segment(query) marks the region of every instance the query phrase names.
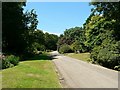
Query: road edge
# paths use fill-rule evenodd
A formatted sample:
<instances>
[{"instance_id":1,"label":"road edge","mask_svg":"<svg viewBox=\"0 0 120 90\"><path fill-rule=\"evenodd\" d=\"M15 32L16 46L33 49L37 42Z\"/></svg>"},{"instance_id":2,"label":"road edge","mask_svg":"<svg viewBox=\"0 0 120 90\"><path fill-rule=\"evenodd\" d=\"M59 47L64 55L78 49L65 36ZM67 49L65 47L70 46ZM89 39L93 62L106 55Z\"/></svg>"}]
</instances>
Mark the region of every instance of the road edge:
<instances>
[{"instance_id":1,"label":"road edge","mask_svg":"<svg viewBox=\"0 0 120 90\"><path fill-rule=\"evenodd\" d=\"M56 65L54 61L51 62L54 64L55 71L58 77L60 84L62 87L63 88L69 88L69 87L66 82L58 67Z\"/></svg>"}]
</instances>

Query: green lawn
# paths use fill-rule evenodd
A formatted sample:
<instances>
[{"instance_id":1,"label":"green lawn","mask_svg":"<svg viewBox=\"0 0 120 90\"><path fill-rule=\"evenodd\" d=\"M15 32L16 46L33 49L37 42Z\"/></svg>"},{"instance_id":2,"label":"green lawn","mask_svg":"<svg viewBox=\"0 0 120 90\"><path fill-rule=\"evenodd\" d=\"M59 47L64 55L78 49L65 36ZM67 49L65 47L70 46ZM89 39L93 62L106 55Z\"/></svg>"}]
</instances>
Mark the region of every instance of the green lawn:
<instances>
[{"instance_id":1,"label":"green lawn","mask_svg":"<svg viewBox=\"0 0 120 90\"><path fill-rule=\"evenodd\" d=\"M61 86L59 82L58 77L55 71L54 66L54 65L51 60L48 60L44 57L46 56L42 56L43 60L29 60L20 62L19 65L12 68L7 68L9 69L2 70L2 88L60 88Z\"/></svg>"},{"instance_id":2,"label":"green lawn","mask_svg":"<svg viewBox=\"0 0 120 90\"><path fill-rule=\"evenodd\" d=\"M77 54L73 53L66 53L68 54L64 54L67 56L81 60L86 61L88 62L90 59L90 53L81 53Z\"/></svg>"}]
</instances>

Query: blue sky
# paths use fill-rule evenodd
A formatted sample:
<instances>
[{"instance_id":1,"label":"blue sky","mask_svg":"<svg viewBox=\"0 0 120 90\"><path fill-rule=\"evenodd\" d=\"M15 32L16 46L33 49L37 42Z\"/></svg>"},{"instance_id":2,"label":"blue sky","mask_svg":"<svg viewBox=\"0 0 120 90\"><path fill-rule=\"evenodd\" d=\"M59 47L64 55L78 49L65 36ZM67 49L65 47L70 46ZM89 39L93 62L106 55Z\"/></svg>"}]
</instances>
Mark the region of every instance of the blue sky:
<instances>
[{"instance_id":1,"label":"blue sky","mask_svg":"<svg viewBox=\"0 0 120 90\"><path fill-rule=\"evenodd\" d=\"M38 22L39 20L38 26L37 28L44 31L45 32L47 32L59 35L63 33L65 29L67 29L78 26L82 26L85 22L85 21L88 17L90 15L91 7L90 5L89 7L89 2L27 2L25 9L25 11L28 10L35 9L36 12L38 16Z\"/></svg>"}]
</instances>

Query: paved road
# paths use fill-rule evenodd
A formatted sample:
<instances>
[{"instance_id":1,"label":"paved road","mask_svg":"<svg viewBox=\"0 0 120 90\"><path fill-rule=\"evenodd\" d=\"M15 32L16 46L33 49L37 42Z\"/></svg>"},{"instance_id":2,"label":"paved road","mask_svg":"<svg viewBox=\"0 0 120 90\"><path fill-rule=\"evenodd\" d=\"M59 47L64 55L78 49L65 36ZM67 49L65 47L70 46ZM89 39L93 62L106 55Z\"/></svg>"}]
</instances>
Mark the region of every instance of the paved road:
<instances>
[{"instance_id":1,"label":"paved road","mask_svg":"<svg viewBox=\"0 0 120 90\"><path fill-rule=\"evenodd\" d=\"M82 60L79 60L68 57L58 54L58 53L59 52L55 51L51 53L54 57L53 63L54 62L58 71L60 75L60 77L63 87L72 88L118 88L118 72L113 70L108 69L100 66L96 65L81 61Z\"/></svg>"}]
</instances>

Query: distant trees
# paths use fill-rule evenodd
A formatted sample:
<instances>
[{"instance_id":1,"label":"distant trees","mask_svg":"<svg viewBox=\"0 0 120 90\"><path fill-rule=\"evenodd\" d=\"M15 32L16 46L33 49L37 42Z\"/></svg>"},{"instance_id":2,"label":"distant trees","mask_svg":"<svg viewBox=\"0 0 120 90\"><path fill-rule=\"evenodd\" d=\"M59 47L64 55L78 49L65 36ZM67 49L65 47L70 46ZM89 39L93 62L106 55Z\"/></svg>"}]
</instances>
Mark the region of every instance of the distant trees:
<instances>
[{"instance_id":1,"label":"distant trees","mask_svg":"<svg viewBox=\"0 0 120 90\"><path fill-rule=\"evenodd\" d=\"M58 36L53 34L45 33L45 45L46 49L51 50L57 50L57 46Z\"/></svg>"},{"instance_id":2,"label":"distant trees","mask_svg":"<svg viewBox=\"0 0 120 90\"><path fill-rule=\"evenodd\" d=\"M28 44L24 52L26 54L33 54L37 53L38 50L41 51L45 50L44 42L45 42L44 38L44 34L41 30L37 30L37 29L33 31L30 31L28 37L27 35L27 40L26 40Z\"/></svg>"},{"instance_id":3,"label":"distant trees","mask_svg":"<svg viewBox=\"0 0 120 90\"><path fill-rule=\"evenodd\" d=\"M64 44L60 46L59 51L61 54L68 53L68 52L72 52L70 45L66 44Z\"/></svg>"},{"instance_id":4,"label":"distant trees","mask_svg":"<svg viewBox=\"0 0 120 90\"><path fill-rule=\"evenodd\" d=\"M70 52L72 51L77 52L78 51L83 52L87 51L85 49L84 40L85 42L85 37L83 29L80 27L76 27L74 28L67 29L63 32L65 33L59 37L58 44L58 52L60 48L61 49L60 47L67 44L68 45L69 45L71 50L67 50L67 52L71 51Z\"/></svg>"}]
</instances>

